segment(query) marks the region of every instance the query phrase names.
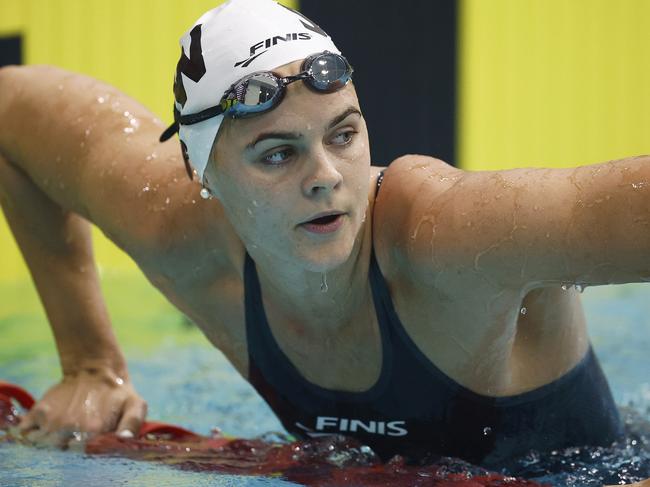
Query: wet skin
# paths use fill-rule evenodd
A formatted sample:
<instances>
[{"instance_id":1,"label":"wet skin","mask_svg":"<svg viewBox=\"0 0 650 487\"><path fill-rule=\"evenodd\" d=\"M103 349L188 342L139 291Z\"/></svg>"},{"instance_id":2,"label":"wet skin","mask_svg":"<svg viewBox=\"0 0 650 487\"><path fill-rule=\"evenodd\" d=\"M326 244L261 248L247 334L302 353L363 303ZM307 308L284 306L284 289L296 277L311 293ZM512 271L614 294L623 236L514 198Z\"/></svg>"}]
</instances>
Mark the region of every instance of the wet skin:
<instances>
[{"instance_id":1,"label":"wet skin","mask_svg":"<svg viewBox=\"0 0 650 487\"><path fill-rule=\"evenodd\" d=\"M379 375L382 354L368 279L369 254L373 244L399 317L410 335L429 359L454 380L480 394L499 396L517 394L551 382L573 367L587 351L588 339L578 292L566 284L592 285L644 281L650 277L647 252L650 242L650 158L644 157L572 169L530 169L469 173L430 157L409 155L392 162L377 200L374 196L378 168L371 166L364 117L349 109L360 109L353 85L331 95L313 93L301 83L291 84L280 107L260 117L225 124L206 174L213 200L199 198L200 184L187 178L177 143L157 143L164 125L134 100L95 80L49 67L0 69L0 197L4 211L29 264L55 334L66 379L43 398L23 426L37 436L51 437L54 431L136 429L147 410L130 385L124 361L110 329L92 260L86 219L95 223L134 259L153 284L196 323L245 378L248 374L243 299L243 263L246 249L256 262L270 326L281 348L307 379L326 388L358 392L369 388ZM317 234L303 224L322 212L341 212L338 230ZM247 148L260 134L269 131L295 134L291 139L267 139ZM277 70L282 74L297 73L299 62ZM328 292L320 291L325 273Z\"/></svg>"}]
</instances>

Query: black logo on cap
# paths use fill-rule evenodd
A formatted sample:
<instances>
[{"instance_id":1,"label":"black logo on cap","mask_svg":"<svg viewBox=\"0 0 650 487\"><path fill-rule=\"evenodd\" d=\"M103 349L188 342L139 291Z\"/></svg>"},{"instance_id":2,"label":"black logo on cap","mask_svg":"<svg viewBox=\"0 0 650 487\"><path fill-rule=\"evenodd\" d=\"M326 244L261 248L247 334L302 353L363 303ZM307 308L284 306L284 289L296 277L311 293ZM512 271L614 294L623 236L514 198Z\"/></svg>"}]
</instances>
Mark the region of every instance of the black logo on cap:
<instances>
[{"instance_id":1,"label":"black logo on cap","mask_svg":"<svg viewBox=\"0 0 650 487\"><path fill-rule=\"evenodd\" d=\"M182 73L195 82L197 82L205 75L206 71L205 63L202 55L201 38L201 28L202 24L197 24L190 33L191 42L190 45L190 58L186 56L181 46L181 56L178 62L174 82L174 93L176 101L183 107L187 100L187 95L185 91L181 74Z\"/></svg>"},{"instance_id":2,"label":"black logo on cap","mask_svg":"<svg viewBox=\"0 0 650 487\"><path fill-rule=\"evenodd\" d=\"M250 56L243 60L236 62L234 67L247 67L260 56L265 53L268 49L277 44L281 41L286 42L300 40L309 40L313 36L308 32L299 32L297 33L290 33L285 36L274 36L260 41L250 46ZM278 4L300 17L300 21L303 26L310 31L316 34L324 37L328 37L325 31L316 24L299 12L283 5ZM263 52L257 52L261 48L266 48Z\"/></svg>"}]
</instances>

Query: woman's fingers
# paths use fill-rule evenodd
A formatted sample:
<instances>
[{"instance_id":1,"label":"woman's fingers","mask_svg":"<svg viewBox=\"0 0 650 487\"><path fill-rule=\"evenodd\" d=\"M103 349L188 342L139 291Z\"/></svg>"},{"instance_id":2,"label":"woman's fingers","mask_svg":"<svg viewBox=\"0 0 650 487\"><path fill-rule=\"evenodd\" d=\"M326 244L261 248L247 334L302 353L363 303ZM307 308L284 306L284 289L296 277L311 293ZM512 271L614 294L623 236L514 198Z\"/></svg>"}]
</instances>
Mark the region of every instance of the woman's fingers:
<instances>
[{"instance_id":1,"label":"woman's fingers","mask_svg":"<svg viewBox=\"0 0 650 487\"><path fill-rule=\"evenodd\" d=\"M147 405L144 400L137 396L130 396L124 403L123 413L116 430L118 436L126 438L133 438L139 431L141 426L145 419L147 411Z\"/></svg>"},{"instance_id":2,"label":"woman's fingers","mask_svg":"<svg viewBox=\"0 0 650 487\"><path fill-rule=\"evenodd\" d=\"M21 420L18 426L19 431L23 436L39 428L39 426L34 416L32 415L25 415Z\"/></svg>"},{"instance_id":3,"label":"woman's fingers","mask_svg":"<svg viewBox=\"0 0 650 487\"><path fill-rule=\"evenodd\" d=\"M39 404L30 410L21 420L18 426L20 433L24 435L35 430L41 429L43 425L47 423L47 420L49 409L45 404Z\"/></svg>"}]
</instances>

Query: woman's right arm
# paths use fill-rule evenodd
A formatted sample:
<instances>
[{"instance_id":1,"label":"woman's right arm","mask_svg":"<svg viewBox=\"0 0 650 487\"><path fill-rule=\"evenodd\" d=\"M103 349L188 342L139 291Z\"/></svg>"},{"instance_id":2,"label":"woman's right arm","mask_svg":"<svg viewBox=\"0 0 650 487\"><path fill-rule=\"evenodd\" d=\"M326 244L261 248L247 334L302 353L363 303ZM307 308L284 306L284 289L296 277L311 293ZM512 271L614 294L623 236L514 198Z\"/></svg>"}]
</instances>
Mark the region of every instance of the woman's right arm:
<instances>
[{"instance_id":1,"label":"woman's right arm","mask_svg":"<svg viewBox=\"0 0 650 487\"><path fill-rule=\"evenodd\" d=\"M147 248L147 235L154 239L153 222L135 208L133 199L140 193L143 179L153 186L159 171L147 172L145 164L154 146L163 160L165 155L154 138L163 126L143 108L114 89L97 81L53 68L41 67L12 68L0 68L0 204L31 273L52 329L60 357L63 380L50 389L23 421L21 428L35 438L59 444L67 440L72 432L137 431L146 414L146 405L131 386L124 358L115 339L100 288L92 250L88 219L97 220L123 247L136 253ZM156 201L144 194L141 203L145 209ZM179 173L184 168L179 160Z\"/></svg>"},{"instance_id":2,"label":"woman's right arm","mask_svg":"<svg viewBox=\"0 0 650 487\"><path fill-rule=\"evenodd\" d=\"M35 440L58 444L65 442L74 431L99 432L117 430L137 431L146 413L146 404L137 395L130 384L125 361L115 340L101 293L92 252L89 224L79 216L60 207L30 181L27 176L0 154L0 199L3 211L28 266L51 326L59 354L63 377L61 382L48 391L22 422L21 429Z\"/></svg>"}]
</instances>

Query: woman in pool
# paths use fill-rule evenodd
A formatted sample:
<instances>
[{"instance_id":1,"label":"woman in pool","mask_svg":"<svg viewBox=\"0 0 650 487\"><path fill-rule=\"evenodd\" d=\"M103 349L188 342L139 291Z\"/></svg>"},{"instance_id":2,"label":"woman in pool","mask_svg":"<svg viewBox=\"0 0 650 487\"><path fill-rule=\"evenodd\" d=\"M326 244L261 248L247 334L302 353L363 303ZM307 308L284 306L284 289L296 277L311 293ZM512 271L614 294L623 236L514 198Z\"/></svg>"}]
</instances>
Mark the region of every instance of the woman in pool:
<instances>
[{"instance_id":1,"label":"woman in pool","mask_svg":"<svg viewBox=\"0 0 650 487\"><path fill-rule=\"evenodd\" d=\"M290 432L302 437L338 433L357 437L386 458L398 453L420 460L446 454L488 465L530 449L546 450L572 445L609 443L622 433L620 419L588 338L577 286L646 281L650 274L646 252L650 243L650 158L644 157L564 170L529 169L469 173L430 157L411 155L396 159L383 174L370 163L366 127L346 62L325 32L306 18L269 0L234 0L203 16L181 40L182 53L175 79L176 124L165 132L166 138L179 129L182 151L173 143L158 143L162 124L138 103L99 81L46 66L0 69L0 196L4 212L28 264L52 326L61 359L64 380L50 389L20 425L36 441L64 442L73 431L113 431L129 437L145 418L146 406L131 385L102 300L91 249L88 220L96 224L136 261L151 282L198 325L268 402ZM395 103L397 123L409 123L387 85L387 103Z\"/></svg>"}]
</instances>

